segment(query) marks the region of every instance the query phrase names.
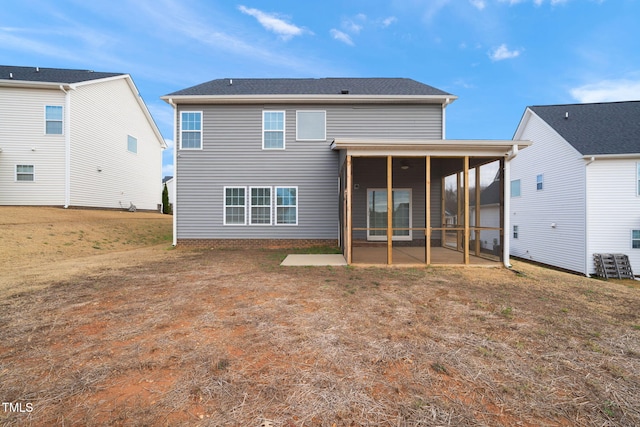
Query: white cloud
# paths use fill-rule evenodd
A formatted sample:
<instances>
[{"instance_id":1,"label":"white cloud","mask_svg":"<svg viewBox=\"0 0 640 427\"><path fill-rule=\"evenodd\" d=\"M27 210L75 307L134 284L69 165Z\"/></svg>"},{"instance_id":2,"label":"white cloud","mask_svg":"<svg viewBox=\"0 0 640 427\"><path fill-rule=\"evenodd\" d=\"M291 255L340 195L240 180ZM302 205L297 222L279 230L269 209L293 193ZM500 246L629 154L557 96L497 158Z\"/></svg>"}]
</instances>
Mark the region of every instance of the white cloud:
<instances>
[{"instance_id":1,"label":"white cloud","mask_svg":"<svg viewBox=\"0 0 640 427\"><path fill-rule=\"evenodd\" d=\"M509 5L513 5L526 2L529 0L498 0L502 3L508 3ZM566 3L570 0L549 0L550 4L553 6ZM534 5L536 6L540 6L546 1L544 0L532 0ZM469 0L472 1L477 1L475 0Z\"/></svg>"},{"instance_id":2,"label":"white cloud","mask_svg":"<svg viewBox=\"0 0 640 427\"><path fill-rule=\"evenodd\" d=\"M486 2L483 0L469 0L469 3L473 6L479 10L481 10L485 9L486 5Z\"/></svg>"},{"instance_id":3,"label":"white cloud","mask_svg":"<svg viewBox=\"0 0 640 427\"><path fill-rule=\"evenodd\" d=\"M332 29L331 28L330 33L334 39L335 39L351 46L353 46L354 42L353 41L349 35L343 32L336 29Z\"/></svg>"},{"instance_id":4,"label":"white cloud","mask_svg":"<svg viewBox=\"0 0 640 427\"><path fill-rule=\"evenodd\" d=\"M382 25L384 28L388 27L394 23L397 22L397 18L395 16L391 16L382 20Z\"/></svg>"},{"instance_id":5,"label":"white cloud","mask_svg":"<svg viewBox=\"0 0 640 427\"><path fill-rule=\"evenodd\" d=\"M254 8L248 8L242 5L237 8L243 13L252 16L257 19L260 24L266 29L279 35L283 40L287 40L295 36L303 35L307 30L289 23L275 15L264 12Z\"/></svg>"},{"instance_id":6,"label":"white cloud","mask_svg":"<svg viewBox=\"0 0 640 427\"><path fill-rule=\"evenodd\" d=\"M506 44L502 44L489 53L489 56L492 61L498 61L515 58L521 54L522 50L509 50Z\"/></svg>"},{"instance_id":7,"label":"white cloud","mask_svg":"<svg viewBox=\"0 0 640 427\"><path fill-rule=\"evenodd\" d=\"M618 79L620 80L604 80L599 82L587 84L570 90L571 95L577 100L582 103L605 102L617 101L640 100L640 80Z\"/></svg>"}]
</instances>

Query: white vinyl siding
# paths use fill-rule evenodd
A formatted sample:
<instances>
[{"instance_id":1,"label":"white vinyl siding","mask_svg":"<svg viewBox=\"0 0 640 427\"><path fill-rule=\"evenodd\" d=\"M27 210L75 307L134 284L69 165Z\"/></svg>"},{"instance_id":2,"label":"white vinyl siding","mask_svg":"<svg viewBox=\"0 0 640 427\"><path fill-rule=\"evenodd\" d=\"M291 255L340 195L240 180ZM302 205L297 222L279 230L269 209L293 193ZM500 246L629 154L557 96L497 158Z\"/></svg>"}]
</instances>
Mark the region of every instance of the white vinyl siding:
<instances>
[{"instance_id":1,"label":"white vinyl siding","mask_svg":"<svg viewBox=\"0 0 640 427\"><path fill-rule=\"evenodd\" d=\"M65 135L47 135L45 122L46 118L45 105L64 105L65 94L58 89L51 90L3 87L0 91L0 146L3 150L0 154L0 205L39 205L60 206L64 205L65 147ZM16 179L16 165L34 165L34 181L26 183Z\"/></svg>"},{"instance_id":2,"label":"white vinyl siding","mask_svg":"<svg viewBox=\"0 0 640 427\"><path fill-rule=\"evenodd\" d=\"M246 187L224 187L224 225L246 225Z\"/></svg>"},{"instance_id":3,"label":"white vinyl siding","mask_svg":"<svg viewBox=\"0 0 640 427\"><path fill-rule=\"evenodd\" d=\"M263 111L263 132L262 145L263 149L285 149L285 111Z\"/></svg>"},{"instance_id":4,"label":"white vinyl siding","mask_svg":"<svg viewBox=\"0 0 640 427\"><path fill-rule=\"evenodd\" d=\"M523 119L524 127L517 132L515 138L534 142L531 146L521 151L510 163L512 178L521 179L520 197L511 197L509 217L512 224L518 224L518 238L514 239L510 232L510 255L583 273L587 262L585 235L586 212L585 205L585 161L581 153L576 150L546 123L528 109ZM544 165L544 191L537 191L537 178L540 173L540 165Z\"/></svg>"},{"instance_id":5,"label":"white vinyl siding","mask_svg":"<svg viewBox=\"0 0 640 427\"><path fill-rule=\"evenodd\" d=\"M250 224L255 225L271 225L272 221L271 208L272 202L271 191L271 187L251 187L249 199L250 201Z\"/></svg>"},{"instance_id":6,"label":"white vinyl siding","mask_svg":"<svg viewBox=\"0 0 640 427\"><path fill-rule=\"evenodd\" d=\"M597 159L587 166L588 229L587 233L588 237L587 260L591 258L594 253L622 253L628 255L635 275L640 271L640 251L633 250L632 231L640 229L640 198L635 196L637 189L637 159ZM592 262L588 262L589 274L595 273L595 269Z\"/></svg>"},{"instance_id":7,"label":"white vinyl siding","mask_svg":"<svg viewBox=\"0 0 640 427\"><path fill-rule=\"evenodd\" d=\"M61 135L64 133L63 118L63 106L58 106L46 105L45 108L45 134L50 135Z\"/></svg>"},{"instance_id":8,"label":"white vinyl siding","mask_svg":"<svg viewBox=\"0 0 640 427\"><path fill-rule=\"evenodd\" d=\"M296 112L296 140L301 141L326 141L326 111L312 111L300 110Z\"/></svg>"},{"instance_id":9,"label":"white vinyl siding","mask_svg":"<svg viewBox=\"0 0 640 427\"><path fill-rule=\"evenodd\" d=\"M180 145L181 149L202 149L202 112L198 111L181 111L180 130L181 130Z\"/></svg>"},{"instance_id":10,"label":"white vinyl siding","mask_svg":"<svg viewBox=\"0 0 640 427\"><path fill-rule=\"evenodd\" d=\"M35 181L35 174L34 165L16 165L16 172L15 176L16 182L31 182Z\"/></svg>"}]
</instances>

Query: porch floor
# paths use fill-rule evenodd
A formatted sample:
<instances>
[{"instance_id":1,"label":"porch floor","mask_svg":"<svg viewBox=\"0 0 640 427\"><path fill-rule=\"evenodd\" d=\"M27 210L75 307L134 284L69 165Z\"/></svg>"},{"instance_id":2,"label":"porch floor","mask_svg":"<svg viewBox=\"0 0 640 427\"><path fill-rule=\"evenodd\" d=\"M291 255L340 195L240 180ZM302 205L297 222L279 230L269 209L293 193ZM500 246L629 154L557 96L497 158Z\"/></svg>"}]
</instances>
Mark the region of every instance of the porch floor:
<instances>
[{"instance_id":1,"label":"porch floor","mask_svg":"<svg viewBox=\"0 0 640 427\"><path fill-rule=\"evenodd\" d=\"M387 248L380 246L353 246L352 263L357 264L375 265L386 264L387 258ZM425 261L425 251L424 247L394 247L392 252L393 260L393 265L424 265ZM441 247L431 247L431 265L463 265L463 254L455 250ZM503 264L498 260L493 260L477 256L470 254L470 265L479 266L498 267Z\"/></svg>"}]
</instances>

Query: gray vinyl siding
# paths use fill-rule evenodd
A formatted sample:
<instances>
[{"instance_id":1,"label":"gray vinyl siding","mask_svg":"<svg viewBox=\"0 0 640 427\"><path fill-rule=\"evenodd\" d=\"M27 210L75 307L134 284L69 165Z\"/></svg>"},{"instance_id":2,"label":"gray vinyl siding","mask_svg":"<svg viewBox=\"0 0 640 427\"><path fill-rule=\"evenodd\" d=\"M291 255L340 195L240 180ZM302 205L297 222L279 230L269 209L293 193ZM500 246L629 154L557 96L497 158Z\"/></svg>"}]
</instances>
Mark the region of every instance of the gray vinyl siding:
<instances>
[{"instance_id":1,"label":"gray vinyl siding","mask_svg":"<svg viewBox=\"0 0 640 427\"><path fill-rule=\"evenodd\" d=\"M176 129L180 139L180 111L203 111L203 150L178 150L176 166L177 183L176 198L177 239L232 239L253 238L312 239L337 239L339 223L339 199L338 195L339 153L330 149L330 142L335 138L416 138L439 139L442 134L442 109L440 105L427 106L405 105L366 105L362 106L334 105L186 105L178 107ZM298 186L298 225L248 225L240 226L223 224L225 186L242 186L248 188L252 186ZM327 141L296 141L296 110L325 110L327 114ZM286 117L285 136L285 150L262 150L262 114L264 110L285 111Z\"/></svg>"}]
</instances>

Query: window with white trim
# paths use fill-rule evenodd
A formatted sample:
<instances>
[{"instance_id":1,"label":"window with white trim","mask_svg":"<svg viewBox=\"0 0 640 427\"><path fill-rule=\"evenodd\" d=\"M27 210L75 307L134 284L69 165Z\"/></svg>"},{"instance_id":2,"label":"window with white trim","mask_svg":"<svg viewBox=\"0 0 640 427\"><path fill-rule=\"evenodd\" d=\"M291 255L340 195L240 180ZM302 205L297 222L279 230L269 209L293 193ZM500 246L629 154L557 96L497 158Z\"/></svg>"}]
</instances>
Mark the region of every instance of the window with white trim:
<instances>
[{"instance_id":1,"label":"window with white trim","mask_svg":"<svg viewBox=\"0 0 640 427\"><path fill-rule=\"evenodd\" d=\"M224 225L246 225L246 187L225 187L224 190L225 195L224 206Z\"/></svg>"},{"instance_id":2,"label":"window with white trim","mask_svg":"<svg viewBox=\"0 0 640 427\"><path fill-rule=\"evenodd\" d=\"M301 141L326 141L326 111L300 110L296 112L296 140Z\"/></svg>"},{"instance_id":3,"label":"window with white trim","mask_svg":"<svg viewBox=\"0 0 640 427\"><path fill-rule=\"evenodd\" d=\"M255 225L271 225L272 220L271 211L272 202L271 193L271 187L250 187L250 224Z\"/></svg>"},{"instance_id":4,"label":"window with white trim","mask_svg":"<svg viewBox=\"0 0 640 427\"><path fill-rule=\"evenodd\" d=\"M180 141L180 149L202 149L202 112L194 111L181 111L180 130L181 130Z\"/></svg>"},{"instance_id":5,"label":"window with white trim","mask_svg":"<svg viewBox=\"0 0 640 427\"><path fill-rule=\"evenodd\" d=\"M58 135L63 135L63 106L58 106L46 105L45 108L45 134Z\"/></svg>"},{"instance_id":6,"label":"window with white trim","mask_svg":"<svg viewBox=\"0 0 640 427\"><path fill-rule=\"evenodd\" d=\"M518 239L519 235L519 226L517 225L513 225L513 237L514 239Z\"/></svg>"},{"instance_id":7,"label":"window with white trim","mask_svg":"<svg viewBox=\"0 0 640 427\"><path fill-rule=\"evenodd\" d=\"M34 165L16 165L16 181L21 182L31 182L35 181Z\"/></svg>"},{"instance_id":8,"label":"window with white trim","mask_svg":"<svg viewBox=\"0 0 640 427\"><path fill-rule=\"evenodd\" d=\"M538 174L536 177L536 190L538 191L543 190L544 180L544 178L542 174Z\"/></svg>"},{"instance_id":9,"label":"window with white trim","mask_svg":"<svg viewBox=\"0 0 640 427\"><path fill-rule=\"evenodd\" d=\"M297 225L298 221L298 200L297 187L276 187L275 191L276 199L276 225Z\"/></svg>"},{"instance_id":10,"label":"window with white trim","mask_svg":"<svg viewBox=\"0 0 640 427\"><path fill-rule=\"evenodd\" d=\"M512 180L510 184L510 189L511 197L520 197L521 193L520 190L520 179L516 179L518 180Z\"/></svg>"},{"instance_id":11,"label":"window with white trim","mask_svg":"<svg viewBox=\"0 0 640 427\"><path fill-rule=\"evenodd\" d=\"M632 230L632 248L635 249L640 249L640 230Z\"/></svg>"},{"instance_id":12,"label":"window with white trim","mask_svg":"<svg viewBox=\"0 0 640 427\"><path fill-rule=\"evenodd\" d=\"M263 149L285 149L285 111L263 111Z\"/></svg>"},{"instance_id":13,"label":"window with white trim","mask_svg":"<svg viewBox=\"0 0 640 427\"><path fill-rule=\"evenodd\" d=\"M637 181L637 195L640 196L640 163L637 163L637 177L636 175Z\"/></svg>"},{"instance_id":14,"label":"window with white trim","mask_svg":"<svg viewBox=\"0 0 640 427\"><path fill-rule=\"evenodd\" d=\"M127 150L132 153L137 153L137 138L134 137L130 135L128 135L127 138Z\"/></svg>"}]
</instances>

